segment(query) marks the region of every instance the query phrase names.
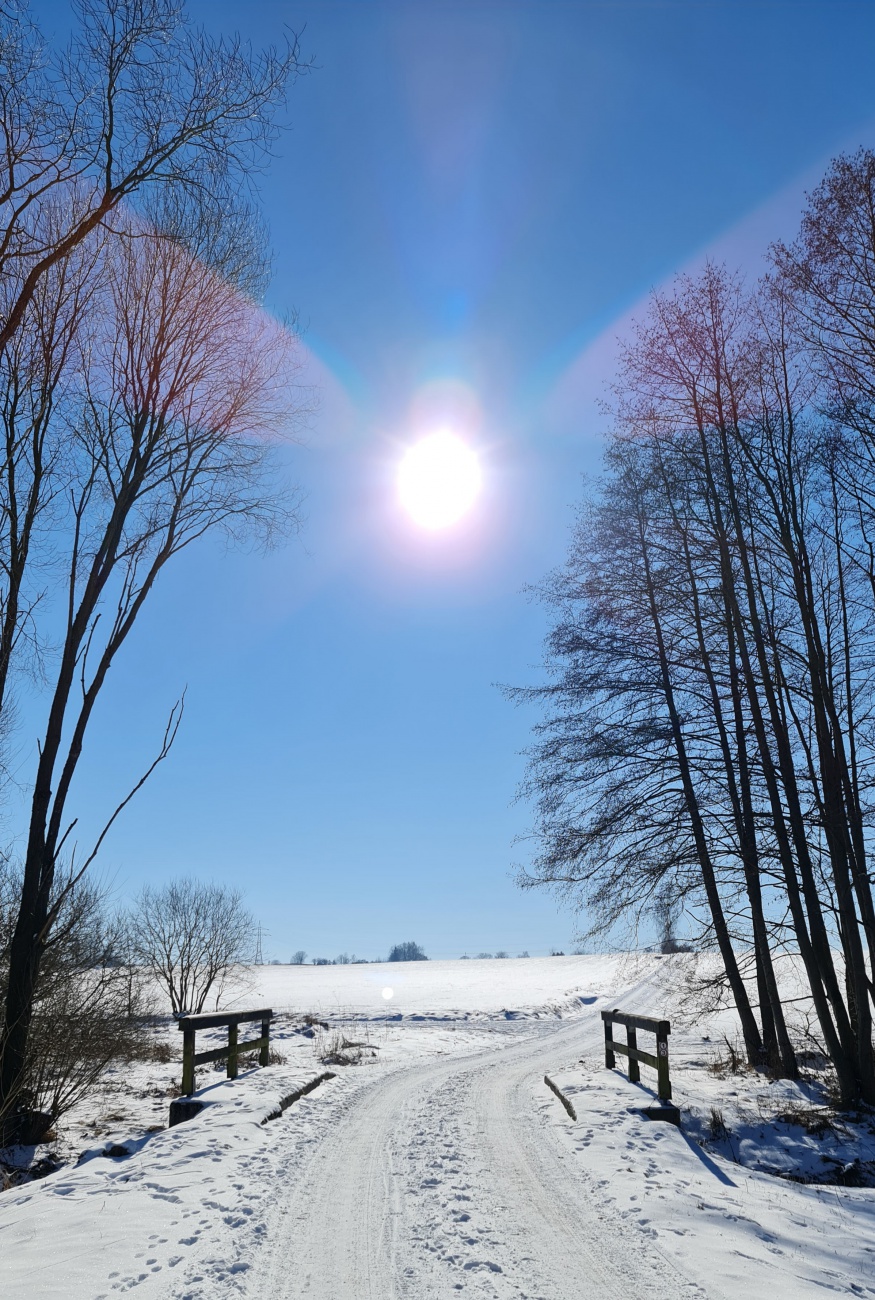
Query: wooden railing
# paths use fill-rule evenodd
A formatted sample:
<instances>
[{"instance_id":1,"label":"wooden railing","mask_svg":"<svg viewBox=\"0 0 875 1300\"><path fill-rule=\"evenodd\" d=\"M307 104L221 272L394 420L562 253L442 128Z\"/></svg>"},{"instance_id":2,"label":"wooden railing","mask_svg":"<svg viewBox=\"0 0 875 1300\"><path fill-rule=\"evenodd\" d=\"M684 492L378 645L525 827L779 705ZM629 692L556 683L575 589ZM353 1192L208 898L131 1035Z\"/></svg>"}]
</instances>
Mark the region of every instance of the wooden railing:
<instances>
[{"instance_id":1,"label":"wooden railing","mask_svg":"<svg viewBox=\"0 0 875 1300\"><path fill-rule=\"evenodd\" d=\"M612 1070L616 1065L615 1052L628 1057L628 1077L631 1082L640 1082L639 1062L643 1062L657 1071L658 1097L664 1102L670 1101L672 1094L669 1072L668 1039L670 1032L670 1022L624 1013L618 1010L601 1011L605 1035L605 1065ZM637 1033L639 1029L656 1035L656 1055L640 1050L637 1045ZM611 1027L615 1023L625 1026L627 1039L626 1044L614 1041Z\"/></svg>"},{"instance_id":2,"label":"wooden railing","mask_svg":"<svg viewBox=\"0 0 875 1300\"><path fill-rule=\"evenodd\" d=\"M273 1017L272 1009L259 1010L187 1015L179 1018L178 1027L183 1033L183 1066L181 1095L190 1097L195 1092L195 1066L227 1058L227 1078L236 1079L238 1072L239 1053L259 1050L259 1065L268 1066L270 1022ZM228 1045L195 1054L195 1037L197 1030L228 1026ZM261 1021L261 1034L258 1038L242 1042L238 1041L238 1025Z\"/></svg>"}]
</instances>

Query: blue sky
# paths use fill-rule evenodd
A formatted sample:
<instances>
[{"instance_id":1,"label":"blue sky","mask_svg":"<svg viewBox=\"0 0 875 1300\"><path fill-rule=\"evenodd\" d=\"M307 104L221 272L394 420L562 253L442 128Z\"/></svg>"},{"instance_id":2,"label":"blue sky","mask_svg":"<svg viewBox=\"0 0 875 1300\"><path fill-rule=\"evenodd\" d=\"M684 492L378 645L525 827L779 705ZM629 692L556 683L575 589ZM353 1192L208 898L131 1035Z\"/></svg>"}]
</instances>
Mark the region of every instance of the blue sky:
<instances>
[{"instance_id":1,"label":"blue sky","mask_svg":"<svg viewBox=\"0 0 875 1300\"><path fill-rule=\"evenodd\" d=\"M516 889L511 868L526 857L527 808L513 802L532 716L507 704L494 684L536 682L546 616L522 591L562 559L581 473L597 471L602 420L596 403L610 377L613 341L650 288L711 254L758 272L768 239L792 233L804 194L837 151L875 143L875 7L868 3L439 3L230 3L191 4L194 19L264 44L292 26L316 65L291 91L289 123L261 185L276 257L268 308L298 313L319 408L289 467L308 495L302 537L266 557L205 544L167 571L107 691L75 792L83 839L155 750L170 704L187 684L186 720L173 753L108 838L101 867L122 900L142 884L186 872L240 885L267 932L265 955L383 955L394 942L414 938L434 957L493 950L543 952L571 945L575 920L548 897ZM461 392L473 408L485 490L471 517L447 534L417 535L398 515L393 476L424 395ZM26 704L18 754L22 781L30 769L32 698ZM66 9L46 3L33 6L48 31L67 24Z\"/></svg>"}]
</instances>

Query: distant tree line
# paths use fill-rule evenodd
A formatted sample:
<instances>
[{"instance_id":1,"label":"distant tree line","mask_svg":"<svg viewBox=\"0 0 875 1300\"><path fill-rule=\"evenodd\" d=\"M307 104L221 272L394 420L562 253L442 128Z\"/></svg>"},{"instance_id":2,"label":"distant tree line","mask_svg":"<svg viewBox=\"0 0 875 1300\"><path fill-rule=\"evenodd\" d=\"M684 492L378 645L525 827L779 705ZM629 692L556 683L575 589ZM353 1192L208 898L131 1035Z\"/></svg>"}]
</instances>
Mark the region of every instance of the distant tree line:
<instances>
[{"instance_id":1,"label":"distant tree line","mask_svg":"<svg viewBox=\"0 0 875 1300\"><path fill-rule=\"evenodd\" d=\"M421 946L413 942L407 942L393 946L387 959L378 958L372 959L375 964L379 964L384 960L391 962L422 960L429 960ZM342 953L335 958L314 957L309 959L312 965L326 965L368 964L368 959ZM482 952L477 954L477 959L506 959L510 957L510 952L499 950L494 953ZM299 950L292 955L289 965L305 965L309 955L303 950ZM517 955L522 958L528 958L529 954L526 950ZM461 959L466 960L472 959L465 953ZM554 951L551 955L564 955Z\"/></svg>"},{"instance_id":2,"label":"distant tree line","mask_svg":"<svg viewBox=\"0 0 875 1300\"><path fill-rule=\"evenodd\" d=\"M581 505L567 561L541 588L556 619L547 645L548 683L511 693L542 707L525 790L536 807L534 862L522 883L552 887L586 909L592 933L605 933L651 913L674 939L678 917L719 951L751 1063L793 1079L799 1070L774 962L778 952L797 954L819 1031L845 1103L875 1103L873 1040L875 929L870 853L875 785L875 154L867 150L836 160L807 202L798 238L771 248L769 273L755 285L717 264L656 294L621 353L603 476Z\"/></svg>"},{"instance_id":3,"label":"distant tree line","mask_svg":"<svg viewBox=\"0 0 875 1300\"><path fill-rule=\"evenodd\" d=\"M391 962L429 960L421 946L413 942L407 942L394 946L385 960ZM368 959L342 953L335 958L314 957L309 959L311 964L320 966L327 965L368 964ZM499 950L494 953L482 952L477 954L477 959L506 959L510 957L510 952ZM303 950L299 950L292 955L289 965L305 965L309 955ZM521 958L528 958L529 954L526 950L517 955ZM385 959L375 958L372 963L379 964ZM460 959L465 960L472 959L465 953ZM555 952L550 955L564 955ZM278 961L271 964L280 964Z\"/></svg>"},{"instance_id":4,"label":"distant tree line","mask_svg":"<svg viewBox=\"0 0 875 1300\"><path fill-rule=\"evenodd\" d=\"M424 950L414 942L407 942L393 946L386 960L390 962L421 960L428 960ZM368 964L368 959L358 957L354 954L350 954L343 952L333 959L324 957L310 957L311 964L319 966L332 965ZM308 955L305 951L299 950L292 955L290 965L302 965L306 963ZM374 962L379 963L384 959L376 958Z\"/></svg>"}]
</instances>

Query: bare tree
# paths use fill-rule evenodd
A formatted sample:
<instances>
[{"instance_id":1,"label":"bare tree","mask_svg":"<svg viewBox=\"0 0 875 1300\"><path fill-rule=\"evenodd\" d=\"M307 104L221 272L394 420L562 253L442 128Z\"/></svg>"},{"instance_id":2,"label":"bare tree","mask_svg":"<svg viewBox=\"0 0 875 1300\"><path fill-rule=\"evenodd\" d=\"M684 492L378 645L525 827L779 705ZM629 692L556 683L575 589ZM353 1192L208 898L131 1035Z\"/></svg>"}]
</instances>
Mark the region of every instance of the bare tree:
<instances>
[{"instance_id":1,"label":"bare tree","mask_svg":"<svg viewBox=\"0 0 875 1300\"><path fill-rule=\"evenodd\" d=\"M239 891L186 878L159 888L148 886L143 888L128 918L129 941L134 959L152 972L167 993L174 1015L201 1012L211 992L218 998L228 977L238 965L252 958L254 927L253 917L245 908Z\"/></svg>"},{"instance_id":2,"label":"bare tree","mask_svg":"<svg viewBox=\"0 0 875 1300\"><path fill-rule=\"evenodd\" d=\"M291 955L290 964L295 965L302 965L306 963L307 953L303 950L298 950Z\"/></svg>"},{"instance_id":3,"label":"bare tree","mask_svg":"<svg viewBox=\"0 0 875 1300\"><path fill-rule=\"evenodd\" d=\"M843 255L863 227L875 266L875 163L855 191L840 168L842 202L854 192L861 211L847 226L830 280L828 231L800 252L783 279L750 292L718 266L657 295L623 356L605 479L581 515L566 567L545 582L543 594L559 613L547 654L553 681L522 695L545 705L526 790L536 800L538 855L526 883L549 884L591 910L596 930L660 911L664 899L700 918L701 938L718 946L752 1063L796 1074L772 952L788 946L798 953L844 1102L875 1101L872 1031L872 893L866 864L873 806L873 508L875 485L868 418L869 400L861 340L875 308L860 303L862 275L839 294ZM798 268L813 253L823 257L815 306L791 297L811 292ZM853 345L842 361L842 321L857 313ZM829 335L823 314L826 289L839 299ZM756 1003L748 987L748 972L756 977Z\"/></svg>"},{"instance_id":4,"label":"bare tree","mask_svg":"<svg viewBox=\"0 0 875 1300\"><path fill-rule=\"evenodd\" d=\"M0 280L4 291L0 333L0 354L22 325L26 311L43 277L105 223L118 206L149 185L169 186L219 198L243 187L273 139L275 110L283 103L289 79L303 69L297 39L255 57L239 40L216 40L190 26L182 9L170 0L77 0L78 25L67 50L48 60L46 43L22 4L11 2L0 10ZM63 219L50 225L41 218L46 202L61 208Z\"/></svg>"},{"instance_id":5,"label":"bare tree","mask_svg":"<svg viewBox=\"0 0 875 1300\"><path fill-rule=\"evenodd\" d=\"M265 537L295 515L288 493L270 481L271 442L300 402L288 382L294 374L291 337L252 307L265 282L264 231L252 204L251 175L266 158L289 80L303 70L297 40L255 55L238 40L216 40L191 26L174 0L78 0L75 31L67 50L54 55L20 2L0 6L0 417L5 459L0 477L0 739L10 730L9 684L17 671L40 673L51 699L34 784L19 903L10 944L0 1040L0 1123L26 1106L27 1055L41 966L53 927L116 817L172 744L181 715L181 700L172 711L157 758L119 804L91 850L70 853L68 874L59 885L56 870L74 823L65 808L102 683L165 562L212 527L237 535L253 527ZM60 646L55 650L58 610L46 593L63 589Z\"/></svg>"},{"instance_id":6,"label":"bare tree","mask_svg":"<svg viewBox=\"0 0 875 1300\"><path fill-rule=\"evenodd\" d=\"M165 564L206 532L218 529L233 537L256 534L265 539L295 524L295 499L275 461L275 446L303 406L295 385L295 338L258 310L204 260L193 258L177 236L135 225L113 229L100 250L102 293L85 349L79 349L80 393L64 424L67 442L65 514L55 521L53 538L66 537L64 628L51 686L48 719L41 741L33 792L19 914L11 948L4 1023L0 1040L0 1112L13 1110L25 1065L30 1019L44 946L57 915L58 899L52 902L56 864L76 822L66 815L68 797L97 700L113 664ZM71 851L71 884L82 877L119 814L171 747L181 718L181 699L171 712L157 757L118 805L92 847L80 855Z\"/></svg>"}]
</instances>

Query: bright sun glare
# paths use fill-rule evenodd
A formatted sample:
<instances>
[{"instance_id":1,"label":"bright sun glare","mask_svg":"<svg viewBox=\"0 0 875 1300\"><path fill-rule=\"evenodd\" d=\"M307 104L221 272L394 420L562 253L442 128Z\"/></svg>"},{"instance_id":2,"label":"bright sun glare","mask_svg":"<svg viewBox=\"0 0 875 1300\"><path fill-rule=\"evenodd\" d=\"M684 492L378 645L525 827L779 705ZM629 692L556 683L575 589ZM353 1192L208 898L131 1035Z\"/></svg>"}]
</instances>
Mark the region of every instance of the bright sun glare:
<instances>
[{"instance_id":1,"label":"bright sun glare","mask_svg":"<svg viewBox=\"0 0 875 1300\"><path fill-rule=\"evenodd\" d=\"M458 436L445 429L426 436L409 449L401 461L398 474L398 492L402 504L417 525L430 530L439 530L456 522L469 511L481 489L481 472L477 456Z\"/></svg>"}]
</instances>

